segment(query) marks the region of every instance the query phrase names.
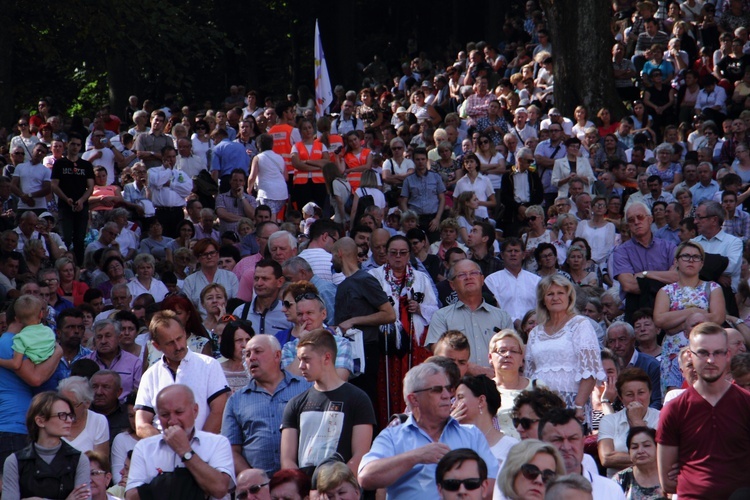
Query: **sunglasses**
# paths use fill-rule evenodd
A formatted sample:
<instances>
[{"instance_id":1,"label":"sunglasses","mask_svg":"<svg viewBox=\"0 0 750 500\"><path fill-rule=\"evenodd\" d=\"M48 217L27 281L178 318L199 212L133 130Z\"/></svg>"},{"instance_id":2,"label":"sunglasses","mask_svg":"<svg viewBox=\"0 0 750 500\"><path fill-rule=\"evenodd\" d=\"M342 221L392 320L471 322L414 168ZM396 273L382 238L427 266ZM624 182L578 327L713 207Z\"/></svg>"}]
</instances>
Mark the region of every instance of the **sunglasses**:
<instances>
[{"instance_id":1,"label":"sunglasses","mask_svg":"<svg viewBox=\"0 0 750 500\"><path fill-rule=\"evenodd\" d=\"M288 300L284 300L283 302L282 300L282 304L285 308L289 309L297 303L289 301Z\"/></svg>"},{"instance_id":2,"label":"sunglasses","mask_svg":"<svg viewBox=\"0 0 750 500\"><path fill-rule=\"evenodd\" d=\"M522 418L512 418L512 422L515 429L517 427L520 425L523 429L528 431L534 423L539 422L541 419L532 419L524 417Z\"/></svg>"},{"instance_id":3,"label":"sunglasses","mask_svg":"<svg viewBox=\"0 0 750 500\"><path fill-rule=\"evenodd\" d=\"M538 218L538 216L531 216L527 218L529 219L528 220L532 222L536 221Z\"/></svg>"},{"instance_id":4,"label":"sunglasses","mask_svg":"<svg viewBox=\"0 0 750 500\"><path fill-rule=\"evenodd\" d=\"M522 465L520 471L527 480L533 481L541 475L543 483L547 484L551 481L556 478L556 472L549 469L541 470L536 466L532 464L527 463L527 464Z\"/></svg>"},{"instance_id":5,"label":"sunglasses","mask_svg":"<svg viewBox=\"0 0 750 500\"><path fill-rule=\"evenodd\" d=\"M295 302L298 302L304 300L317 300L322 302L318 294L312 292L309 292L295 296Z\"/></svg>"},{"instance_id":6,"label":"sunglasses","mask_svg":"<svg viewBox=\"0 0 750 500\"><path fill-rule=\"evenodd\" d=\"M486 140L483 140L479 141L479 144L489 144L490 141Z\"/></svg>"},{"instance_id":7,"label":"sunglasses","mask_svg":"<svg viewBox=\"0 0 750 500\"><path fill-rule=\"evenodd\" d=\"M459 479L446 479L442 480L440 484L443 489L450 492L455 492L459 490L462 484L463 484L466 490L472 491L480 488L483 482L482 478L468 478L463 480Z\"/></svg>"},{"instance_id":8,"label":"sunglasses","mask_svg":"<svg viewBox=\"0 0 750 500\"><path fill-rule=\"evenodd\" d=\"M417 393L429 391L433 394L440 395L442 394L444 390L452 394L454 393L454 388L450 385L440 386L442 385L434 386L412 391L413 393Z\"/></svg>"},{"instance_id":9,"label":"sunglasses","mask_svg":"<svg viewBox=\"0 0 750 500\"><path fill-rule=\"evenodd\" d=\"M245 490L240 492L237 492L235 498L238 500L246 500L249 496L249 494L256 494L264 487L268 485L271 482L270 481L260 484L252 485Z\"/></svg>"}]
</instances>

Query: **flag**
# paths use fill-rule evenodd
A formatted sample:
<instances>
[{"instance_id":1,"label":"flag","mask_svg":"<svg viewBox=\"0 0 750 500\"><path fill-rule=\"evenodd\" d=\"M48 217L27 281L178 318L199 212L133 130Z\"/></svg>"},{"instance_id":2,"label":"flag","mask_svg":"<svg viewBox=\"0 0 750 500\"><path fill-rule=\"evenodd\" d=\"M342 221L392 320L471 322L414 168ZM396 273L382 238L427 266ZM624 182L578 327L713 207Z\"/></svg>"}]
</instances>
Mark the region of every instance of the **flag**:
<instances>
[{"instance_id":1,"label":"flag","mask_svg":"<svg viewBox=\"0 0 750 500\"><path fill-rule=\"evenodd\" d=\"M314 66L315 76L316 118L322 117L330 104L333 100L332 90L326 63L324 54L317 20L316 19L315 30L315 39L314 44L315 62Z\"/></svg>"}]
</instances>

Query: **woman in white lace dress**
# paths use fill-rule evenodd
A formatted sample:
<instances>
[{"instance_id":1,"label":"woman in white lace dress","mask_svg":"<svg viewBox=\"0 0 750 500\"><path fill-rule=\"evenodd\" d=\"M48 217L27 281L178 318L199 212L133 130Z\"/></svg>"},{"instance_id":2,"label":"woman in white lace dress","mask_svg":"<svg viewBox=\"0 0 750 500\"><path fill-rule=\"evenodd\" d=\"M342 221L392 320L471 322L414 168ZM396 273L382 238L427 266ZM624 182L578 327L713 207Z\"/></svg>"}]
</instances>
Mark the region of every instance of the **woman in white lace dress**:
<instances>
[{"instance_id":1,"label":"woman in white lace dress","mask_svg":"<svg viewBox=\"0 0 750 500\"><path fill-rule=\"evenodd\" d=\"M589 320L584 316L578 315L575 309L576 293L572 283L563 276L555 274L548 276L541 280L537 287L537 320L539 324L530 332L525 355L525 364L526 376L530 379L538 379L561 396L569 408L575 408L577 417L590 423L591 415L590 396L597 380L603 380L605 376L600 359L600 349L596 334Z\"/></svg>"}]
</instances>

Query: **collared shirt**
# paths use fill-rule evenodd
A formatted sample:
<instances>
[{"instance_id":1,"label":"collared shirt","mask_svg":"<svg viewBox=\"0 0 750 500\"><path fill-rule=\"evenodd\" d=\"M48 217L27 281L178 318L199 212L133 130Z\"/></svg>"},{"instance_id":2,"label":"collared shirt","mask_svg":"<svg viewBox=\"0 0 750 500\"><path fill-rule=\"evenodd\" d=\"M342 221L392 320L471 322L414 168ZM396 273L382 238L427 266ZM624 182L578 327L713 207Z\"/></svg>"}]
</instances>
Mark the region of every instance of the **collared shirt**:
<instances>
[{"instance_id":1,"label":"collared shirt","mask_svg":"<svg viewBox=\"0 0 750 500\"><path fill-rule=\"evenodd\" d=\"M415 172L407 176L404 180L401 196L408 199L408 208L415 211L419 215L428 215L437 214L439 207L439 199L437 195L444 193L446 189L441 177L435 172L427 171L424 176L420 176Z\"/></svg>"},{"instance_id":2,"label":"collared shirt","mask_svg":"<svg viewBox=\"0 0 750 500\"><path fill-rule=\"evenodd\" d=\"M183 157L182 155L178 155L175 165L175 169L183 171L191 178L195 177L202 171L207 169L207 163L205 155L197 155L193 154L188 157Z\"/></svg>"},{"instance_id":3,"label":"collared shirt","mask_svg":"<svg viewBox=\"0 0 750 500\"><path fill-rule=\"evenodd\" d=\"M726 113L726 105L727 95L725 89L718 85L715 85L713 90L709 92L704 88L699 91L695 106L696 111L699 112L707 108L713 108L718 105L720 113Z\"/></svg>"},{"instance_id":4,"label":"collared shirt","mask_svg":"<svg viewBox=\"0 0 750 500\"><path fill-rule=\"evenodd\" d=\"M505 269L488 276L485 280L485 283L495 296L498 302L508 313L513 321L520 320L530 310L536 308L536 286L542 278L525 270L521 270L518 276L514 276L509 270Z\"/></svg>"},{"instance_id":5,"label":"collared shirt","mask_svg":"<svg viewBox=\"0 0 750 500\"><path fill-rule=\"evenodd\" d=\"M346 369L352 374L354 370L354 366L352 346L351 342L345 337L335 334L335 332L325 325L322 326L333 335L337 345L337 350L335 364L335 369ZM292 337L290 331L287 331L285 336L285 331L275 335L282 345L281 358L281 367L286 369L297 357L297 347L299 343L299 338Z\"/></svg>"},{"instance_id":6,"label":"collared shirt","mask_svg":"<svg viewBox=\"0 0 750 500\"><path fill-rule=\"evenodd\" d=\"M163 472L172 472L179 468L187 468L182 459L165 441L162 434L143 439L136 443L131 460L126 491L149 483L159 474ZM190 440L190 446L194 453L210 466L230 477L230 489L235 485L234 463L230 444L225 436L200 431L196 429L193 436Z\"/></svg>"},{"instance_id":7,"label":"collared shirt","mask_svg":"<svg viewBox=\"0 0 750 500\"><path fill-rule=\"evenodd\" d=\"M718 183L712 179L707 187L703 185L700 181L690 188L690 190L693 196L693 205L698 206L699 202L705 200L712 200L714 195L718 192L720 188Z\"/></svg>"},{"instance_id":8,"label":"collared shirt","mask_svg":"<svg viewBox=\"0 0 750 500\"><path fill-rule=\"evenodd\" d=\"M121 380L122 393L119 398L122 404L130 393L137 390L142 376L142 362L140 358L120 348L119 352L108 365L100 358L96 350L85 357L94 361L103 370L111 370L117 372Z\"/></svg>"},{"instance_id":9,"label":"collared shirt","mask_svg":"<svg viewBox=\"0 0 750 500\"><path fill-rule=\"evenodd\" d=\"M498 99L492 92L488 92L484 97L477 94L473 94L468 97L465 110L469 120L470 124L474 124L478 119L487 115L489 103Z\"/></svg>"},{"instance_id":10,"label":"collared shirt","mask_svg":"<svg viewBox=\"0 0 750 500\"><path fill-rule=\"evenodd\" d=\"M240 168L248 175L249 171L250 159L245 151L245 147L238 143L232 142L227 137L213 148L211 164L211 171L219 171L219 176L222 177L231 174L232 170Z\"/></svg>"},{"instance_id":11,"label":"collared shirt","mask_svg":"<svg viewBox=\"0 0 750 500\"><path fill-rule=\"evenodd\" d=\"M680 245L681 241L679 237L679 227L675 229L670 229L669 225L665 225L665 226L659 229L654 233L654 237L660 239L665 240L671 242L675 245Z\"/></svg>"},{"instance_id":12,"label":"collared shirt","mask_svg":"<svg viewBox=\"0 0 750 500\"><path fill-rule=\"evenodd\" d=\"M251 380L245 387L235 392L228 400L224 414L221 433L228 439L231 445L242 445L243 449L242 454L251 467L265 470L269 476L280 469L280 446L281 434L280 427L284 408L292 398L306 391L313 384L282 369L284 377L271 394L259 386L255 380Z\"/></svg>"},{"instance_id":13,"label":"collared shirt","mask_svg":"<svg viewBox=\"0 0 750 500\"><path fill-rule=\"evenodd\" d=\"M480 117L477 121L477 128L482 132L486 132L497 146L502 143L504 134L508 132L509 128L507 122L502 116L498 115L493 122L490 120L489 116ZM501 133L489 128L496 126L501 128Z\"/></svg>"},{"instance_id":14,"label":"collared shirt","mask_svg":"<svg viewBox=\"0 0 750 500\"><path fill-rule=\"evenodd\" d=\"M125 185L123 191L123 197L127 202L135 204L139 203L141 200L148 199L146 186L145 185L139 190L135 181L134 181Z\"/></svg>"},{"instance_id":15,"label":"collared shirt","mask_svg":"<svg viewBox=\"0 0 750 500\"><path fill-rule=\"evenodd\" d=\"M133 148L134 151L142 152L161 153L163 147L168 145L173 147L173 141L171 137L165 134L156 135L151 131L147 133L138 134L135 140ZM143 160L147 168L152 169L160 164L160 160L156 159L151 160Z\"/></svg>"},{"instance_id":16,"label":"collared shirt","mask_svg":"<svg viewBox=\"0 0 750 500\"><path fill-rule=\"evenodd\" d=\"M627 416L627 411L624 409L613 414L604 415L601 419L599 425L599 431L597 437L597 441L604 439L613 439L614 451L621 452L627 452L626 440L630 426ZM660 411L649 406L643 419L649 428L658 429ZM614 474L619 469L610 469L607 471Z\"/></svg>"},{"instance_id":17,"label":"collared shirt","mask_svg":"<svg viewBox=\"0 0 750 500\"><path fill-rule=\"evenodd\" d=\"M435 344L446 330L460 330L465 334L471 347L471 353L470 362L489 368L489 342L495 332L493 328L513 328L513 324L508 313L500 308L489 305L483 300L479 307L474 311L460 300L453 304L442 308L433 314L425 343L426 345Z\"/></svg>"},{"instance_id":18,"label":"collared shirt","mask_svg":"<svg viewBox=\"0 0 750 500\"><path fill-rule=\"evenodd\" d=\"M186 204L186 198L192 193L193 185L192 179L183 171L172 168L166 168L163 166L157 166L149 169L147 174L149 186L151 190L151 200L155 207L184 207Z\"/></svg>"},{"instance_id":19,"label":"collared shirt","mask_svg":"<svg viewBox=\"0 0 750 500\"><path fill-rule=\"evenodd\" d=\"M702 235L699 235L691 240L700 244L706 253L718 254L728 258L729 262L723 274L731 276L732 285L732 289L735 293L739 284L741 265L743 250L743 243L741 239L722 230L709 239Z\"/></svg>"},{"instance_id":20,"label":"collared shirt","mask_svg":"<svg viewBox=\"0 0 750 500\"><path fill-rule=\"evenodd\" d=\"M661 191L660 195L655 199L651 193L644 196L643 201L651 210L657 201L661 201L666 203L670 203L675 201L673 195L665 191Z\"/></svg>"},{"instance_id":21,"label":"collared shirt","mask_svg":"<svg viewBox=\"0 0 750 500\"><path fill-rule=\"evenodd\" d=\"M651 241L646 248L633 238L615 248L613 254L613 262L611 276L616 279L619 275L624 273L635 274L644 271L664 271L669 270L674 260L674 254L675 244L669 241L652 237ZM621 289L620 295L623 299L625 295Z\"/></svg>"},{"instance_id":22,"label":"collared shirt","mask_svg":"<svg viewBox=\"0 0 750 500\"><path fill-rule=\"evenodd\" d=\"M725 218L722 228L722 230L729 234L740 238L743 240L750 238L750 214L749 214L743 210L737 210L733 219Z\"/></svg>"},{"instance_id":23,"label":"collared shirt","mask_svg":"<svg viewBox=\"0 0 750 500\"><path fill-rule=\"evenodd\" d=\"M405 453L434 442L430 436L418 426L411 414L403 424L383 429L375 439L368 453L364 455L359 466L359 475L372 462L380 459L389 458ZM466 448L474 450L487 464L489 478L496 478L498 471L498 462L490 450L486 439L479 429L472 425L461 425L454 419L449 417L438 441L453 449ZM437 486L435 482L435 472L437 464L427 464L419 463L387 488L387 499L431 499L438 498Z\"/></svg>"},{"instance_id":24,"label":"collared shirt","mask_svg":"<svg viewBox=\"0 0 750 500\"><path fill-rule=\"evenodd\" d=\"M192 390L199 408L198 414L195 420L195 429L202 429L210 411L210 403L217 397L225 393L230 392L224 372L220 364L213 358L189 350L174 373L167 364L164 357L149 367L142 377L136 399L136 409L142 409L156 414L156 397L160 390L175 383L188 385ZM155 418L154 426L158 426L158 419Z\"/></svg>"},{"instance_id":25,"label":"collared shirt","mask_svg":"<svg viewBox=\"0 0 750 500\"><path fill-rule=\"evenodd\" d=\"M216 196L215 207L217 213L220 208L223 209L232 215L246 216L244 210L244 203L238 198L233 196L230 190ZM219 233L222 234L227 231L235 231L239 222L230 222L225 220L220 217ZM243 199L248 201L253 208L257 208L258 204L256 199L251 195L243 192Z\"/></svg>"},{"instance_id":26,"label":"collared shirt","mask_svg":"<svg viewBox=\"0 0 750 500\"><path fill-rule=\"evenodd\" d=\"M485 277L487 277L492 274L503 269L504 267L502 260L494 256L491 252L486 254L483 258L479 259L472 255L470 258L471 260L479 265L482 272Z\"/></svg>"},{"instance_id":27,"label":"collared shirt","mask_svg":"<svg viewBox=\"0 0 750 500\"><path fill-rule=\"evenodd\" d=\"M251 322L254 330L256 334L266 334L275 335L279 332L290 328L293 326L287 319L285 314L282 311L282 304L280 300L276 299L266 311L256 312L256 307L257 295L250 303L239 306L233 311L233 315L239 318L246 319ZM244 313L247 309L247 314Z\"/></svg>"},{"instance_id":28,"label":"collared shirt","mask_svg":"<svg viewBox=\"0 0 750 500\"><path fill-rule=\"evenodd\" d=\"M567 153L567 149L565 145L561 142L557 145L552 145L551 140L547 139L538 144L534 152L535 156L539 155L550 159L557 159L565 157Z\"/></svg>"}]
</instances>

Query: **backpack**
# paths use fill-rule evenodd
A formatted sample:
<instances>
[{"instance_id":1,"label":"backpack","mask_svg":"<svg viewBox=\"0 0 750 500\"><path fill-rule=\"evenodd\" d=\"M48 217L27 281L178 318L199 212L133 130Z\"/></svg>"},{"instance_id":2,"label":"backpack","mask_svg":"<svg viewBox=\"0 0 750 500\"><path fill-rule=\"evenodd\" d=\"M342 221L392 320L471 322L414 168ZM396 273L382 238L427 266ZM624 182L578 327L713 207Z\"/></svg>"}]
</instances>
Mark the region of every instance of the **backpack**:
<instances>
[{"instance_id":1,"label":"backpack","mask_svg":"<svg viewBox=\"0 0 750 500\"><path fill-rule=\"evenodd\" d=\"M371 206L375 205L374 198L371 194L367 194L366 188L362 188L363 195L359 198L357 209L352 225L357 225L358 221L364 214L366 209Z\"/></svg>"}]
</instances>

